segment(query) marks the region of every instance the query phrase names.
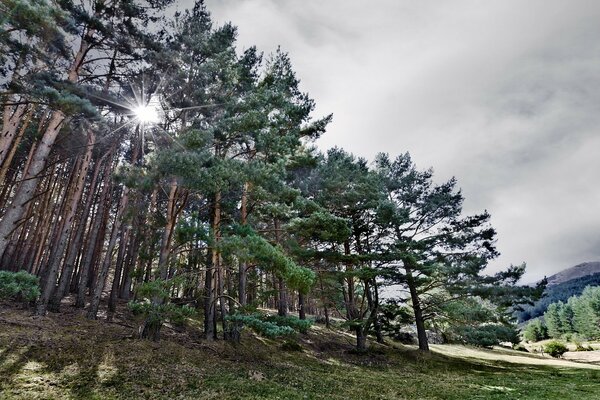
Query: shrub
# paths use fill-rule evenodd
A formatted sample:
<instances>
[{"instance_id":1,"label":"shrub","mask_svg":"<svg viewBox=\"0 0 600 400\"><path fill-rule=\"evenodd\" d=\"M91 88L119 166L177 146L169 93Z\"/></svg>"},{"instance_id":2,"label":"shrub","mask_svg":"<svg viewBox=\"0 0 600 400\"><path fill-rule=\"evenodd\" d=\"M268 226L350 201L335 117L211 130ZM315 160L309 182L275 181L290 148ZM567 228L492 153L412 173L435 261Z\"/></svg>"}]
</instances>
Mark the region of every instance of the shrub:
<instances>
[{"instance_id":1,"label":"shrub","mask_svg":"<svg viewBox=\"0 0 600 400\"><path fill-rule=\"evenodd\" d=\"M287 316L285 317L277 315L272 315L264 318L265 321L274 323L278 326L288 326L298 332L303 333L307 333L309 328L312 326L313 322L312 320L302 320L295 316Z\"/></svg>"},{"instance_id":2,"label":"shrub","mask_svg":"<svg viewBox=\"0 0 600 400\"><path fill-rule=\"evenodd\" d=\"M138 300L129 302L128 307L134 315L143 316L144 322L140 328L139 335L143 338L149 338L155 340L159 340L161 327L164 322L168 321L174 324L182 325L188 317L192 316L197 312L194 308L187 305L179 306L170 302L169 294L172 288L176 285L181 284L181 280L176 278L169 280L156 280L140 284L136 289L136 293Z\"/></svg>"},{"instance_id":3,"label":"shrub","mask_svg":"<svg viewBox=\"0 0 600 400\"><path fill-rule=\"evenodd\" d=\"M557 341L554 340L546 344L544 348L544 351L549 354L553 357L557 358L561 357L564 353L568 351L568 349L564 343Z\"/></svg>"},{"instance_id":4,"label":"shrub","mask_svg":"<svg viewBox=\"0 0 600 400\"><path fill-rule=\"evenodd\" d=\"M240 329L246 326L250 328L260 335L271 338L295 334L295 330L288 326L279 326L272 322L265 321L264 316L258 313L245 315L243 314L234 314L226 317L227 321L232 323Z\"/></svg>"},{"instance_id":5,"label":"shrub","mask_svg":"<svg viewBox=\"0 0 600 400\"><path fill-rule=\"evenodd\" d=\"M8 299L27 302L35 301L40 294L39 283L39 278L36 276L23 271L16 272L0 271L0 299Z\"/></svg>"},{"instance_id":6,"label":"shrub","mask_svg":"<svg viewBox=\"0 0 600 400\"><path fill-rule=\"evenodd\" d=\"M259 313L243 314L239 313L228 316L227 321L231 322L240 329L245 326L249 327L259 334L271 338L292 335L297 332L306 333L313 323L313 320L301 320L294 316L283 317L275 315L275 316L266 315Z\"/></svg>"}]
</instances>

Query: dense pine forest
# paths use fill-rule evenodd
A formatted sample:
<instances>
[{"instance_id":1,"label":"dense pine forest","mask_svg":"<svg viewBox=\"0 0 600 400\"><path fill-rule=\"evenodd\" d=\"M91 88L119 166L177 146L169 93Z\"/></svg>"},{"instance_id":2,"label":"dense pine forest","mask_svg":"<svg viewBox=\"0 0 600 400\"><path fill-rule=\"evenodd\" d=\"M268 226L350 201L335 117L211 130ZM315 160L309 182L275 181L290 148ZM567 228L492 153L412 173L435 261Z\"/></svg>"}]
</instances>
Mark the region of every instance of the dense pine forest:
<instances>
[{"instance_id":1,"label":"dense pine forest","mask_svg":"<svg viewBox=\"0 0 600 400\"><path fill-rule=\"evenodd\" d=\"M3 0L1 23L3 128L1 137L0 250L2 270L25 271L39 278L40 295L35 299L35 315L60 312L65 307L86 308L87 319L112 318L118 301L129 301L130 310L145 317L138 336L158 340L163 323L202 314L205 338L238 341L245 325L272 335L284 334L289 328L310 315L328 324L339 318L355 333L357 350L366 349L366 336L372 333L381 341L407 323L415 324L420 350L428 350L427 330L435 330L462 342L482 335L493 337L492 342L509 341L514 335L509 316L515 305L526 302L540 290L516 285L525 266L514 266L494 275L481 274L489 260L497 256L489 214L462 215L462 196L455 179L437 183L431 169L419 170L408 154L392 155L381 153L371 163L336 147L322 154L312 143L325 132L332 116L313 116L314 100L301 90L289 56L282 49L266 56L254 47L236 52L236 28L230 24L216 26L202 3L168 18L170 2L94 1L87 3ZM259 309L276 309L279 319L268 320Z\"/></svg>"},{"instance_id":2,"label":"dense pine forest","mask_svg":"<svg viewBox=\"0 0 600 400\"><path fill-rule=\"evenodd\" d=\"M76 343L76 354L87 351L111 340L108 336L130 332L133 346L155 345L163 358L179 352L171 340L176 336L188 346L202 346L245 364L254 356L269 366L268 346L279 337L288 351L331 351L352 336L348 357L363 366L377 361L384 343L414 342L418 371L397 360L389 363L409 374L469 367L429 353L431 341L488 347L520 341L514 315L541 297L546 282L527 287L519 282L526 265L510 265L500 272L488 273L488 263L497 257L496 234L487 211L469 215L463 212L463 196L456 179L439 180L431 169L419 169L409 153L379 154L370 161L339 148L319 149L314 141L326 133L334 115L314 115L315 101L303 91L289 54L282 48L269 55L254 46L240 52L233 23L217 25L201 0L188 10L175 12L173 0L83 0L0 0L0 97L2 104L2 133L0 137L0 306L12 309L0 321L16 344L22 332L10 329L23 315L32 320L24 325L47 332L28 351L49 365L65 367L71 353L58 360L40 350L49 343ZM201 355L185 350L191 359L170 362L196 371ZM69 324L75 314L86 317L76 324L87 334L76 337ZM298 357L309 372L318 370L314 360ZM357 379L383 379L373 370L367 369ZM263 381L264 372L250 371L252 381ZM102 355L88 353L97 370ZM115 355L123 364L137 353ZM318 335L339 335L324 345ZM86 398L86 391L75 391L74 398ZM270 396L282 388L263 388ZM294 352L281 357L293 363ZM18 369L1 369L8 377ZM311 394L307 382L296 382ZM208 362L222 363L212 354ZM0 353L0 366L8 353Z\"/></svg>"}]
</instances>

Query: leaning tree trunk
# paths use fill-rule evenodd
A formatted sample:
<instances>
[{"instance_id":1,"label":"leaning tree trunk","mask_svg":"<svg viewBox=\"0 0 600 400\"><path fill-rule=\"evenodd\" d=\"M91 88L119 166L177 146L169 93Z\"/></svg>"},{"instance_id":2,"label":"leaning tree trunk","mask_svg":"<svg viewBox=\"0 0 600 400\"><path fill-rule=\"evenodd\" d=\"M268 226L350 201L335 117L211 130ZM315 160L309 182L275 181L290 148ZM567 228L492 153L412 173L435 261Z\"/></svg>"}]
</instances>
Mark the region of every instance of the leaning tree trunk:
<instances>
[{"instance_id":1,"label":"leaning tree trunk","mask_svg":"<svg viewBox=\"0 0 600 400\"><path fill-rule=\"evenodd\" d=\"M26 113L30 114L32 110L27 104L23 103L17 105L13 111L12 106L6 106L4 109L2 134L0 136L0 165L3 166L8 157L11 148L16 145L14 142L20 124L22 119Z\"/></svg>"},{"instance_id":2,"label":"leaning tree trunk","mask_svg":"<svg viewBox=\"0 0 600 400\"><path fill-rule=\"evenodd\" d=\"M415 319L418 339L419 349L423 351L429 351L429 346L425 326L421 305L411 268L405 264L405 268L407 281L409 288Z\"/></svg>"},{"instance_id":3,"label":"leaning tree trunk","mask_svg":"<svg viewBox=\"0 0 600 400\"><path fill-rule=\"evenodd\" d=\"M161 241L161 246L158 267L159 275L160 279L165 280L168 278L168 261L170 253L170 246L173 234L177 216L176 201L178 187L176 179L172 179L167 206L167 213L166 224Z\"/></svg>"},{"instance_id":4,"label":"leaning tree trunk","mask_svg":"<svg viewBox=\"0 0 600 400\"><path fill-rule=\"evenodd\" d=\"M4 179L9 169L15 154L18 148L24 134L26 130L30 123L33 112L33 108L30 108L24 118L24 121L15 139L11 139L12 146L7 150L0 150L0 183L5 181Z\"/></svg>"}]
</instances>

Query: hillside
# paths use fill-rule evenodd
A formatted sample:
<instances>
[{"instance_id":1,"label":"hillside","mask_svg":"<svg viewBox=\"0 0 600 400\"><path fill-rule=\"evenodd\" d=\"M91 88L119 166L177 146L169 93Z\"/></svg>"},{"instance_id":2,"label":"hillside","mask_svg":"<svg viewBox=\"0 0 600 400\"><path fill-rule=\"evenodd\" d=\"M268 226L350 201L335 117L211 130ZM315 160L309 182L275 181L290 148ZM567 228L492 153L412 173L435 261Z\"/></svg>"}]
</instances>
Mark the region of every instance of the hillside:
<instances>
[{"instance_id":1,"label":"hillside","mask_svg":"<svg viewBox=\"0 0 600 400\"><path fill-rule=\"evenodd\" d=\"M548 278L548 285L543 297L532 305L524 307L523 311L519 312L517 315L519 322L524 322L542 315L546 310L550 304L561 301L565 302L572 296L579 296L587 286L600 286L600 262L588 262L567 269L549 277Z\"/></svg>"},{"instance_id":2,"label":"hillside","mask_svg":"<svg viewBox=\"0 0 600 400\"><path fill-rule=\"evenodd\" d=\"M575 279L595 274L600 273L600 260L595 262L588 262L582 263L564 270L547 278L548 280L548 286L552 286L556 285Z\"/></svg>"},{"instance_id":3,"label":"hillside","mask_svg":"<svg viewBox=\"0 0 600 400\"><path fill-rule=\"evenodd\" d=\"M29 311L5 306L0 311L0 399L322 399L509 399L600 399L600 373L595 366L541 358L535 355L508 350L493 351L470 349L459 346L434 346L434 354L426 355L410 347L393 344L383 345L372 344L369 353L360 355L352 352L352 337L343 331L330 331L321 326L314 326L309 333L298 338L302 351L282 351L282 341L268 340L245 333L241 344L233 346L220 341L208 342L200 339L194 322L185 330L165 329L163 340L158 343L131 339L136 324L124 309L118 313L112 323L89 321L72 309L45 317L32 317Z\"/></svg>"}]
</instances>

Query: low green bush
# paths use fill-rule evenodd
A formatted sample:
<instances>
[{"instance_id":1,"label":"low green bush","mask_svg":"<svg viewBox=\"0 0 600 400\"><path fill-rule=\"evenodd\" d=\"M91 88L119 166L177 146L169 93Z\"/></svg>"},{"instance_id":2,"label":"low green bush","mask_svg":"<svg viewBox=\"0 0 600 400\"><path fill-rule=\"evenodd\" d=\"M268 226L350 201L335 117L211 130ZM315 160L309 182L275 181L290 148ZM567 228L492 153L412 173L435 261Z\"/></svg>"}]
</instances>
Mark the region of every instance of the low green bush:
<instances>
[{"instance_id":1,"label":"low green bush","mask_svg":"<svg viewBox=\"0 0 600 400\"><path fill-rule=\"evenodd\" d=\"M265 321L274 323L279 326L288 326L298 332L303 333L307 333L310 328L313 324L313 320L302 320L295 316L287 316L285 317L277 315L274 315L265 317Z\"/></svg>"},{"instance_id":2,"label":"low green bush","mask_svg":"<svg viewBox=\"0 0 600 400\"><path fill-rule=\"evenodd\" d=\"M283 317L275 315L267 315L256 312L257 313L243 314L240 313L227 316L226 320L241 328L245 326L250 328L260 335L271 338L293 335L297 332L306 333L313 323L313 320L301 320L294 316Z\"/></svg>"},{"instance_id":3,"label":"low green bush","mask_svg":"<svg viewBox=\"0 0 600 400\"><path fill-rule=\"evenodd\" d=\"M0 271L0 299L6 299L27 302L31 302L36 300L40 294L39 283L39 279L37 276L30 274L25 271L14 272L4 271Z\"/></svg>"},{"instance_id":4,"label":"low green bush","mask_svg":"<svg viewBox=\"0 0 600 400\"><path fill-rule=\"evenodd\" d=\"M295 334L295 330L288 326L279 326L272 322L265 321L264 316L258 313L245 315L243 314L234 314L226 317L227 321L232 323L240 329L244 327L248 327L250 328L260 335L271 338Z\"/></svg>"},{"instance_id":5,"label":"low green bush","mask_svg":"<svg viewBox=\"0 0 600 400\"><path fill-rule=\"evenodd\" d=\"M544 351L549 354L553 357L557 358L561 357L564 353L568 351L568 350L567 346L563 343L555 340L546 344L544 348Z\"/></svg>"}]
</instances>

